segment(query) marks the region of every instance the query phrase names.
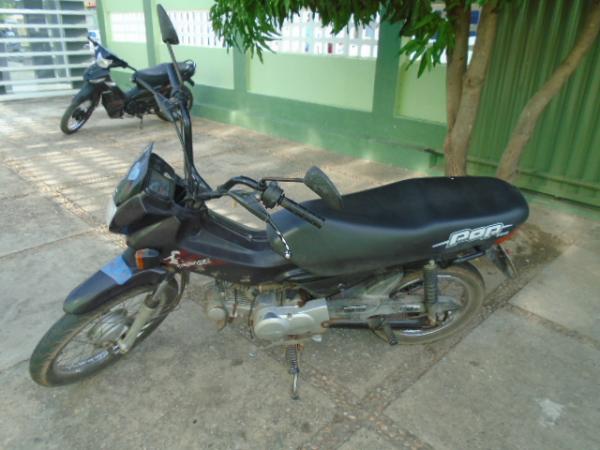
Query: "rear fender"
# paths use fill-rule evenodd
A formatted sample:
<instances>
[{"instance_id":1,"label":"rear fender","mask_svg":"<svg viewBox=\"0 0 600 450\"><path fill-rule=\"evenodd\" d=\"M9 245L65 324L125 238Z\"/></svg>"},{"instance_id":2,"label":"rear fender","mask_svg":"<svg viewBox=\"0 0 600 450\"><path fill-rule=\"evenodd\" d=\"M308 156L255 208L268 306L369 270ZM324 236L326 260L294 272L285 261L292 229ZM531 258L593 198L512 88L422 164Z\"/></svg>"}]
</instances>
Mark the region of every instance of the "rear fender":
<instances>
[{"instance_id":1,"label":"rear fender","mask_svg":"<svg viewBox=\"0 0 600 450\"><path fill-rule=\"evenodd\" d=\"M507 278L516 278L518 272L515 265L510 256L504 248L499 244L493 244L486 252L486 256L495 264L498 269L504 273Z\"/></svg>"},{"instance_id":2,"label":"rear fender","mask_svg":"<svg viewBox=\"0 0 600 450\"><path fill-rule=\"evenodd\" d=\"M64 302L63 309L66 313L78 315L87 313L103 305L119 294L136 287L151 285L157 285L165 279L169 273L164 267L157 267L140 271L128 264L123 254L112 260L101 269L75 288L67 297Z\"/></svg>"}]
</instances>

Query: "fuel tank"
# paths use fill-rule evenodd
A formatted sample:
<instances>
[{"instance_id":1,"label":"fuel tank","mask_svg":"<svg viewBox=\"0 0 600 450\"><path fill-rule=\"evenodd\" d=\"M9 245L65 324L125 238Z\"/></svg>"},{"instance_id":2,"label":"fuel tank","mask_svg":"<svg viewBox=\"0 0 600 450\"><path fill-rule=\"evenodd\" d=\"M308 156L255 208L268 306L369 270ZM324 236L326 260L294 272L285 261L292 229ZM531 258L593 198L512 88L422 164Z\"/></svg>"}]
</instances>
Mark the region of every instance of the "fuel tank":
<instances>
[{"instance_id":1,"label":"fuel tank","mask_svg":"<svg viewBox=\"0 0 600 450\"><path fill-rule=\"evenodd\" d=\"M198 232L186 237L179 242L178 249L173 251L169 258L169 263L181 268L186 267L196 272L234 282L248 284L259 284L264 282L273 281L281 274L296 267L272 249L265 231L257 231L238 224L213 212L209 212L208 217Z\"/></svg>"}]
</instances>

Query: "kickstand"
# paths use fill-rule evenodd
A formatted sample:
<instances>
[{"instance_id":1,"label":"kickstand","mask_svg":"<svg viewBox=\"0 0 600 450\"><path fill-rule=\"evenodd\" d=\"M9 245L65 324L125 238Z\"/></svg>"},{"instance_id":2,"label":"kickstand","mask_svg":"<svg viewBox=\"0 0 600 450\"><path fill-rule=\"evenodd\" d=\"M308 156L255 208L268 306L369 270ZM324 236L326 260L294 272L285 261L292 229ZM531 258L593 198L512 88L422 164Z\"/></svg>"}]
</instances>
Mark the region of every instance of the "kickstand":
<instances>
[{"instance_id":1,"label":"kickstand","mask_svg":"<svg viewBox=\"0 0 600 450\"><path fill-rule=\"evenodd\" d=\"M386 341L390 345L398 345L398 340L389 322L382 317L368 319L369 327L375 335L381 338Z\"/></svg>"},{"instance_id":2,"label":"kickstand","mask_svg":"<svg viewBox=\"0 0 600 450\"><path fill-rule=\"evenodd\" d=\"M294 344L292 345L288 345L286 349L286 358L290 366L289 372L292 376L291 397L294 401L299 399L298 388L298 380L300 371L298 362L299 360L299 353L301 350L301 344Z\"/></svg>"}]
</instances>

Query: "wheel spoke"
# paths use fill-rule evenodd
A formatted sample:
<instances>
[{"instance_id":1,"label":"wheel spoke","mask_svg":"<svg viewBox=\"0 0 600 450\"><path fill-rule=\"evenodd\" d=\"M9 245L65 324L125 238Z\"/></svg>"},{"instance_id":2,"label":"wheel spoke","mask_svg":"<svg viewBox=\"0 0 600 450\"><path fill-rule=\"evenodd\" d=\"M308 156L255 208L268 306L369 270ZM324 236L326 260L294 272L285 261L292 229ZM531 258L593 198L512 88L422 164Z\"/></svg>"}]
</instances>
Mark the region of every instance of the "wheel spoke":
<instances>
[{"instance_id":1,"label":"wheel spoke","mask_svg":"<svg viewBox=\"0 0 600 450\"><path fill-rule=\"evenodd\" d=\"M84 326L70 339L57 356L54 362L54 367L57 372L66 375L79 373L95 365L102 364L112 357L116 356L118 352L114 352L116 340L125 329L133 322L141 304L148 295L148 291L138 292L107 309L104 313ZM154 321L152 321L139 332L141 336Z\"/></svg>"},{"instance_id":2,"label":"wheel spoke","mask_svg":"<svg viewBox=\"0 0 600 450\"><path fill-rule=\"evenodd\" d=\"M466 284L462 279L454 275L447 273L442 273L438 275L438 292L440 296L449 297L458 307L457 309L449 310L437 314L437 323L434 325L417 329L409 329L398 331L406 336L418 337L437 333L446 328L447 328L460 319L469 303L472 299L469 298L469 292ZM422 279L415 279L399 287L392 295L392 298L404 295L419 296L424 298L424 285Z\"/></svg>"},{"instance_id":3,"label":"wheel spoke","mask_svg":"<svg viewBox=\"0 0 600 450\"><path fill-rule=\"evenodd\" d=\"M76 130L82 126L89 116L93 108L93 104L91 100L86 100L79 105L73 112L70 117L68 121L68 128L71 130Z\"/></svg>"}]
</instances>

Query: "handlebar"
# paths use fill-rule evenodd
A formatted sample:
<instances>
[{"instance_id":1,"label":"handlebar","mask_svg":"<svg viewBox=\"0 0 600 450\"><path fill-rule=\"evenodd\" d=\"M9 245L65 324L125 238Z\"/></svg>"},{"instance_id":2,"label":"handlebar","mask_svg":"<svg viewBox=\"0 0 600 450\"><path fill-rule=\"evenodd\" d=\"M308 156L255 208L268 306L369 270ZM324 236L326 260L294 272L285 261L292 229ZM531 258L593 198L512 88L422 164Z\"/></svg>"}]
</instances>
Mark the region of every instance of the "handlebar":
<instances>
[{"instance_id":1,"label":"handlebar","mask_svg":"<svg viewBox=\"0 0 600 450\"><path fill-rule=\"evenodd\" d=\"M283 196L278 204L284 208L298 217L308 222L312 225L318 228L321 228L325 222L324 219L318 216L300 204Z\"/></svg>"},{"instance_id":2,"label":"handlebar","mask_svg":"<svg viewBox=\"0 0 600 450\"><path fill-rule=\"evenodd\" d=\"M259 183L252 179L248 177L244 176L237 176L231 178L226 182L222 185L218 186L217 191L225 192L230 190L234 186L240 184L247 186L256 191L260 191L261 189Z\"/></svg>"},{"instance_id":3,"label":"handlebar","mask_svg":"<svg viewBox=\"0 0 600 450\"><path fill-rule=\"evenodd\" d=\"M265 208L252 196L255 194L242 193L230 191L226 194L230 197L243 207L249 212L260 220L264 222L268 223L270 219L269 215Z\"/></svg>"},{"instance_id":4,"label":"handlebar","mask_svg":"<svg viewBox=\"0 0 600 450\"><path fill-rule=\"evenodd\" d=\"M108 49L101 45L101 43L92 38L88 34L87 39L94 47L95 52L100 51L102 57L108 59L112 60L112 64L111 67L119 67L128 68L137 73L137 69L125 61L114 54Z\"/></svg>"},{"instance_id":5,"label":"handlebar","mask_svg":"<svg viewBox=\"0 0 600 450\"><path fill-rule=\"evenodd\" d=\"M260 200L265 207L270 208L279 205L293 214L320 229L324 224L325 220L302 205L290 199L285 196L282 189L275 183L266 184L258 182L246 176L238 176L230 179L222 185L218 187L216 191L204 193L205 199L216 198L224 195L228 195L235 200L251 213L263 221L267 222L271 219L266 210L257 202L244 195L231 191L232 188L237 185L243 185L249 187L255 191L261 192Z\"/></svg>"}]
</instances>

